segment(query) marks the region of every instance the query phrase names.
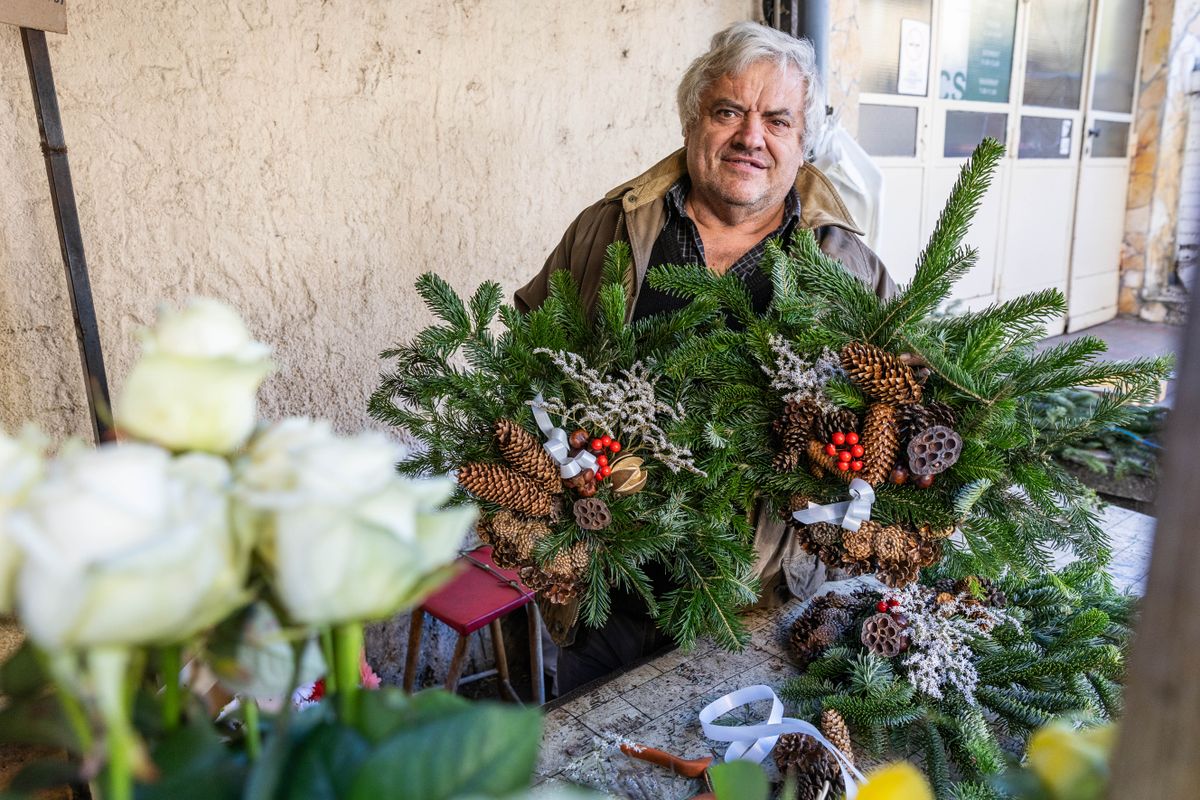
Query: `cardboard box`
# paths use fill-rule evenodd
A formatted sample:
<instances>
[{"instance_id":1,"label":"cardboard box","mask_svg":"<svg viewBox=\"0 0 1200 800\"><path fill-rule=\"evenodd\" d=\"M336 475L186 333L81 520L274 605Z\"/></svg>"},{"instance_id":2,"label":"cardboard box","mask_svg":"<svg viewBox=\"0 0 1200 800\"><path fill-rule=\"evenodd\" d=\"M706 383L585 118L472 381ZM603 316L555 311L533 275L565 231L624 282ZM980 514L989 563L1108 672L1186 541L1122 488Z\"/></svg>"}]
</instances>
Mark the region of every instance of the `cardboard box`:
<instances>
[{"instance_id":1,"label":"cardboard box","mask_svg":"<svg viewBox=\"0 0 1200 800\"><path fill-rule=\"evenodd\" d=\"M24 27L65 34L67 30L65 0L0 0L0 22Z\"/></svg>"}]
</instances>

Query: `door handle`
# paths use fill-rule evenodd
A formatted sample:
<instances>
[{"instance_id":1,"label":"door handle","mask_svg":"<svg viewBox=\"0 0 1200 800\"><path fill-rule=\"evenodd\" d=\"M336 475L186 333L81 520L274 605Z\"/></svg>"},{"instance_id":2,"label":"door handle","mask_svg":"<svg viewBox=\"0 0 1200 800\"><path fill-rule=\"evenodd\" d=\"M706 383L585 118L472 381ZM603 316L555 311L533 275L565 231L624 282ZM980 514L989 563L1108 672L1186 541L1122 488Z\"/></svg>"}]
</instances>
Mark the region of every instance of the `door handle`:
<instances>
[{"instance_id":1,"label":"door handle","mask_svg":"<svg viewBox=\"0 0 1200 800\"><path fill-rule=\"evenodd\" d=\"M1098 137L1102 134L1098 127L1093 127L1086 130L1087 137L1094 138Z\"/></svg>"}]
</instances>

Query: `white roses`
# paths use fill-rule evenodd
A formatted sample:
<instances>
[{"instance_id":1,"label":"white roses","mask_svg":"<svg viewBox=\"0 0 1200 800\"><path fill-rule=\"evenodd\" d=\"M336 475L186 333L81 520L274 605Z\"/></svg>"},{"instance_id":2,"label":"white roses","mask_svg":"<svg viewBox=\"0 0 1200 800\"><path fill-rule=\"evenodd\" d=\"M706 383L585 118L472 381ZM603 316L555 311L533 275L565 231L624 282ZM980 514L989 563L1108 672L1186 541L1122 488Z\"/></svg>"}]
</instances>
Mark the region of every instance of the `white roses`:
<instances>
[{"instance_id":1,"label":"white roses","mask_svg":"<svg viewBox=\"0 0 1200 800\"><path fill-rule=\"evenodd\" d=\"M144 440L153 441L175 451L194 450L225 454L242 446L256 424L256 391L272 367L267 346L252 340L242 320L230 307L213 300L199 299L182 311L163 311L157 327L143 335L143 355L128 376L115 409L117 426L122 432Z\"/></svg>"},{"instance_id":2,"label":"white roses","mask_svg":"<svg viewBox=\"0 0 1200 800\"><path fill-rule=\"evenodd\" d=\"M261 533L261 550L277 581L275 589L293 618L304 623L324 625L384 617L416 602L426 589L429 574L452 561L476 514L470 506L438 511L454 490L450 479L415 481L397 477L393 467L404 451L381 434L367 433L351 438L334 437L327 423L289 418L254 438L238 469L241 501L254 510Z\"/></svg>"},{"instance_id":3,"label":"white roses","mask_svg":"<svg viewBox=\"0 0 1200 800\"><path fill-rule=\"evenodd\" d=\"M228 492L230 472L225 460L200 453L173 458L163 449L136 443L90 450L78 447L51 463L46 478L31 490L27 501L9 517L10 535L24 553L17 590L21 621L33 639L49 649L119 644L165 643L183 640L220 619L243 601L249 550L235 538L229 525Z\"/></svg>"}]
</instances>

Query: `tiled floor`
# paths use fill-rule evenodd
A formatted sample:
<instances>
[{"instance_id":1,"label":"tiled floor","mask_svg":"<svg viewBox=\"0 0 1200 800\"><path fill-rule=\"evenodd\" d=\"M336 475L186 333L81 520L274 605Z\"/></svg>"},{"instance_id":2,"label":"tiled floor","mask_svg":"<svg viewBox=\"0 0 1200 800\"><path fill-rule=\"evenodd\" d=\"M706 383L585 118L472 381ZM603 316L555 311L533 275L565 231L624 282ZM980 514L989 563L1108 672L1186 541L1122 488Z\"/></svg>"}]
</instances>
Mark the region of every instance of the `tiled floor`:
<instances>
[{"instance_id":1,"label":"tiled floor","mask_svg":"<svg viewBox=\"0 0 1200 800\"><path fill-rule=\"evenodd\" d=\"M667 770L627 758L617 747L622 742L635 742L691 759L708 755L719 757L725 745L703 737L696 714L711 701L738 688L758 684L778 687L796 672L787 660L784 643L792 622L805 604L794 602L773 611L751 613L746 619L752 634L750 645L741 653L727 653L703 641L690 653L671 651L553 707L546 716L542 750L537 768L538 794L568 784L584 784L632 800L682 800L705 790L701 780L674 777ZM1112 573L1119 588L1140 592L1145 584L1155 519L1117 507L1107 508L1103 523L1111 538L1113 553ZM750 707L745 723L765 720L766 708ZM826 585L833 590L847 583Z\"/></svg>"}]
</instances>

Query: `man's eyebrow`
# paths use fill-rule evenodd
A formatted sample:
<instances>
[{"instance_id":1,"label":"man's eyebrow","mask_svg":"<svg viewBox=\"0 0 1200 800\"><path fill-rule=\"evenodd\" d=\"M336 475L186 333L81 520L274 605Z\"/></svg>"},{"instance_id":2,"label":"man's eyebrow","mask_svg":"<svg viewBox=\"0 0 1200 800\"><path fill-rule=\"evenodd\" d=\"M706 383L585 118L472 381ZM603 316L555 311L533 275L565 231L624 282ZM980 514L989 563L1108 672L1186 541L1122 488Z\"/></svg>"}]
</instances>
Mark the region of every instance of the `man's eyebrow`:
<instances>
[{"instance_id":1,"label":"man's eyebrow","mask_svg":"<svg viewBox=\"0 0 1200 800\"><path fill-rule=\"evenodd\" d=\"M713 109L724 107L744 112L748 109L741 104L729 98L718 98L710 104ZM773 109L763 112L763 117L794 117L792 110L787 108Z\"/></svg>"}]
</instances>

